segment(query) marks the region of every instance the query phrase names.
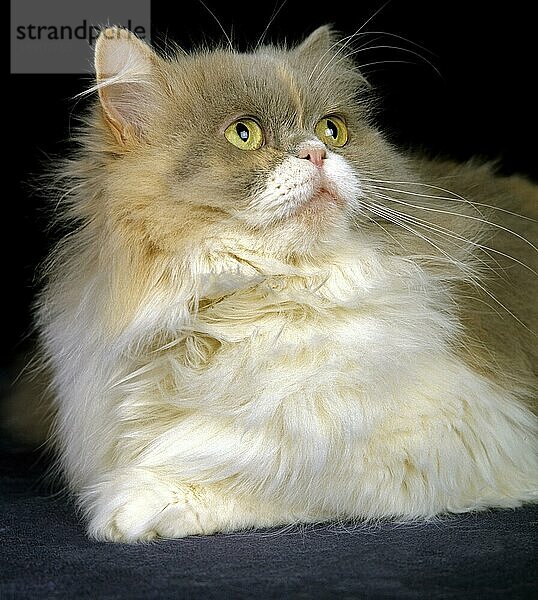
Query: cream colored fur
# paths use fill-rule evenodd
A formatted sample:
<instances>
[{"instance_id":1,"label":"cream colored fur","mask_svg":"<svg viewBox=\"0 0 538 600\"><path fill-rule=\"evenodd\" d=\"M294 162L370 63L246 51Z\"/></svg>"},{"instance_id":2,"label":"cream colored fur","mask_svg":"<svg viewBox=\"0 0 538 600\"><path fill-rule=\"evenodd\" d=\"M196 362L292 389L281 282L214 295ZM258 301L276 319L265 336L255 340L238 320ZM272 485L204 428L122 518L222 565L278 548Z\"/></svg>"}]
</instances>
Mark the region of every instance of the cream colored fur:
<instances>
[{"instance_id":1,"label":"cream colored fur","mask_svg":"<svg viewBox=\"0 0 538 600\"><path fill-rule=\"evenodd\" d=\"M461 166L402 156L384 141L353 98L364 82L347 62L335 72L327 65L336 49L327 29L321 29L295 51L266 47L249 56L220 51L169 60L157 57L145 45L120 31L117 40L100 38L96 54L101 106L95 110L78 159L64 168L73 192L67 212L79 225L52 256L38 314L43 353L51 370L56 420L53 439L64 475L86 516L90 535L101 540L130 541L334 519L415 518L494 507L511 507L538 500L537 420L530 407L535 397L535 354L530 289L536 277L519 263L531 264L535 256L523 240L506 231L531 222L478 206L482 203L520 212L536 205L536 188L520 180L496 180L487 167ZM215 121L234 118L236 107L196 106L212 91L238 85L230 104L248 89L252 78L252 115L257 98L279 85L266 111L290 125L289 148L319 143L310 120L336 111L347 116L352 136L347 149L328 149L322 170L286 149L281 133L255 156L233 148L208 120L204 134L188 137L199 110L216 115ZM507 295L512 303L496 290L490 257L506 262L505 275L518 283ZM371 202L414 216L396 222ZM179 128L173 114L193 115ZM425 230L417 219L426 219L438 232ZM173 175L191 160L188 176ZM249 171L255 182L240 180Z\"/></svg>"}]
</instances>

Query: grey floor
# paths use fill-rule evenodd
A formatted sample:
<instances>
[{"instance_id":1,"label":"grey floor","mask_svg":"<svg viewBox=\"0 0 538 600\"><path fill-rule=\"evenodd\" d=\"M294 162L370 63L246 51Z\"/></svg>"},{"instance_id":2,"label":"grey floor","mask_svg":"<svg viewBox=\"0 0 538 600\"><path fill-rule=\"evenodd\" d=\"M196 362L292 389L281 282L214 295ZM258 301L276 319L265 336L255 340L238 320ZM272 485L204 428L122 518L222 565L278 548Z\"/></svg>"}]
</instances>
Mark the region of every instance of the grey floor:
<instances>
[{"instance_id":1,"label":"grey floor","mask_svg":"<svg viewBox=\"0 0 538 600\"><path fill-rule=\"evenodd\" d=\"M88 540L70 502L41 482L47 463L34 453L4 442L0 459L0 599L84 598L101 599L235 598L446 599L538 598L537 563L536 559L538 507L456 516L437 523L406 525L387 524L353 528L340 525L315 526L285 531L262 531L253 533L191 538L136 546L101 543Z\"/></svg>"}]
</instances>

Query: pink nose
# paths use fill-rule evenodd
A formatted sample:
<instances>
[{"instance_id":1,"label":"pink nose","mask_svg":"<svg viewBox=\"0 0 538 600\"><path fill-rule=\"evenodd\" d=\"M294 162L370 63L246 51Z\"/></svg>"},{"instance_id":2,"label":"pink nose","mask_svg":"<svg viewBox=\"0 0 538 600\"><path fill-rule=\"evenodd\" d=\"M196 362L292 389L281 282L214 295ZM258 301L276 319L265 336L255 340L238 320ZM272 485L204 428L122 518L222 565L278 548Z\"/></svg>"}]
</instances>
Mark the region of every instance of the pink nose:
<instances>
[{"instance_id":1,"label":"pink nose","mask_svg":"<svg viewBox=\"0 0 538 600\"><path fill-rule=\"evenodd\" d=\"M299 151L297 155L299 159L305 159L309 160L317 167L323 167L323 161L326 157L326 151L324 147L316 146L303 146Z\"/></svg>"}]
</instances>

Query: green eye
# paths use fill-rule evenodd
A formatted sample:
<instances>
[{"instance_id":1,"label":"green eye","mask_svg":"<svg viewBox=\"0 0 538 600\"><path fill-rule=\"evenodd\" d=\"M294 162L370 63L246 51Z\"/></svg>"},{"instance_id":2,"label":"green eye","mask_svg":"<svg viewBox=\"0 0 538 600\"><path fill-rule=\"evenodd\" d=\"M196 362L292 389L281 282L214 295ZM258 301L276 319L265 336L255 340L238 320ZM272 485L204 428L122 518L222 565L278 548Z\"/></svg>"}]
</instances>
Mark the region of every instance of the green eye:
<instances>
[{"instance_id":1,"label":"green eye","mask_svg":"<svg viewBox=\"0 0 538 600\"><path fill-rule=\"evenodd\" d=\"M336 147L342 147L348 142L348 130L343 120L336 116L328 116L321 119L317 124L315 128L316 134L321 141L328 145Z\"/></svg>"},{"instance_id":2,"label":"green eye","mask_svg":"<svg viewBox=\"0 0 538 600\"><path fill-rule=\"evenodd\" d=\"M257 150L263 145L264 141L263 131L259 125L252 119L245 118L236 121L226 128L224 134L227 140L235 146L243 150Z\"/></svg>"}]
</instances>

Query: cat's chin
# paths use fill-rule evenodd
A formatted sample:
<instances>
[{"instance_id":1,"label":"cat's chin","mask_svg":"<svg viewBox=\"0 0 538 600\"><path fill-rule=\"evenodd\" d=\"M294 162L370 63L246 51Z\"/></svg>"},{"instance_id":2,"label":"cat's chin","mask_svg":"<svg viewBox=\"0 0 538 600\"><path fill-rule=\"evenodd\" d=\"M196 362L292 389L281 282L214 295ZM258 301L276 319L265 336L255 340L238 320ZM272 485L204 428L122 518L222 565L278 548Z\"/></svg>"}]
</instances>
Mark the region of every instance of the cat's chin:
<instances>
[{"instance_id":1,"label":"cat's chin","mask_svg":"<svg viewBox=\"0 0 538 600\"><path fill-rule=\"evenodd\" d=\"M345 208L346 202L339 196L333 193L326 188L322 188L314 194L305 202L296 209L293 216L321 216L325 213L332 213L335 211L339 212Z\"/></svg>"}]
</instances>

